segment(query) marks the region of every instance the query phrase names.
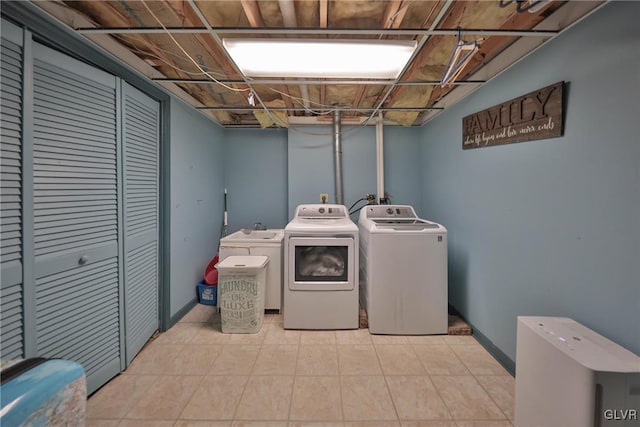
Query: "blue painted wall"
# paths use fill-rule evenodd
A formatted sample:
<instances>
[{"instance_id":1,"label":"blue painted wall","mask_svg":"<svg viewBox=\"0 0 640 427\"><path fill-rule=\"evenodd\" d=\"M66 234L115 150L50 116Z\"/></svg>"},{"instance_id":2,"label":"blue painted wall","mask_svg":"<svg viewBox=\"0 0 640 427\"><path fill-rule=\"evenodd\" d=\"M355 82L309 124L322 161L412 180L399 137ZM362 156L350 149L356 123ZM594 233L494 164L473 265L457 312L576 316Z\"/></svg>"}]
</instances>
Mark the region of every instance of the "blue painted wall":
<instances>
[{"instance_id":1,"label":"blue painted wall","mask_svg":"<svg viewBox=\"0 0 640 427\"><path fill-rule=\"evenodd\" d=\"M329 193L329 203L335 203L335 191L333 145L333 128L329 126L292 126L288 133L288 168L289 172L288 193L288 217L292 217L297 206L306 203L319 203L319 193ZM366 193L375 193L375 130L367 128L358 128L351 126L344 126L342 139L343 151L343 162L344 204L348 207ZM355 166L351 162L352 158L361 164L356 182L352 178Z\"/></svg>"},{"instance_id":2,"label":"blue painted wall","mask_svg":"<svg viewBox=\"0 0 640 427\"><path fill-rule=\"evenodd\" d=\"M640 150L637 113L640 96L640 28L637 24L640 8L639 2L613 2L542 48L423 127L421 150L422 161L423 211L449 229L450 303L511 359L515 360L516 336L516 315L569 316L635 352L640 353L640 186ZM464 116L561 80L568 81L565 130L565 137L465 151L461 149L461 121Z\"/></svg>"},{"instance_id":3,"label":"blue painted wall","mask_svg":"<svg viewBox=\"0 0 640 427\"><path fill-rule=\"evenodd\" d=\"M218 247L222 221L224 187L228 189L229 232L261 222L271 228L284 228L291 216L287 208L302 203L316 203L319 192L328 192L332 202L334 194L332 126L306 127L295 130L222 129L174 98L171 105L171 226L170 311L173 316L195 298L195 284L201 280L204 268ZM387 191L392 195L394 203L409 203L419 208L420 193L419 158L415 155L419 146L419 129L385 127L385 167ZM375 160L375 128L347 127L343 129L345 202L349 205L366 193L376 191Z\"/></svg>"},{"instance_id":4,"label":"blue painted wall","mask_svg":"<svg viewBox=\"0 0 640 427\"><path fill-rule=\"evenodd\" d=\"M171 103L170 166L170 246L171 257L170 276L170 312L172 316L184 307L196 297L195 285L202 279L204 270L210 259L217 251L222 220L224 179L224 130L190 107L177 100L172 98Z\"/></svg>"},{"instance_id":5,"label":"blue painted wall","mask_svg":"<svg viewBox=\"0 0 640 427\"><path fill-rule=\"evenodd\" d=\"M419 153L421 139L420 137L422 129L416 128L404 128L393 126L385 126L384 131L384 159L385 181L385 191L391 196L391 203L412 205L420 216L428 218L429 212L422 209L422 182L421 159ZM375 163L375 150L373 159Z\"/></svg>"},{"instance_id":6,"label":"blue painted wall","mask_svg":"<svg viewBox=\"0 0 640 427\"><path fill-rule=\"evenodd\" d=\"M244 129L246 130L225 130L224 178L228 193L228 216L230 232L243 228L251 228L255 223L260 222L270 228L283 228L288 221L287 214L287 130L278 130Z\"/></svg>"},{"instance_id":7,"label":"blue painted wall","mask_svg":"<svg viewBox=\"0 0 640 427\"><path fill-rule=\"evenodd\" d=\"M297 205L305 203L319 203L319 193L329 193L329 203L335 203L335 190L333 146L333 126L294 126L288 130L288 214L290 219ZM384 133L385 145L385 188L392 196L392 203L418 204L420 199L419 160L416 155L420 133L420 129L409 128L385 127ZM375 127L342 126L344 203L348 208L367 193L376 194L376 168ZM356 221L358 215L351 217Z\"/></svg>"}]
</instances>

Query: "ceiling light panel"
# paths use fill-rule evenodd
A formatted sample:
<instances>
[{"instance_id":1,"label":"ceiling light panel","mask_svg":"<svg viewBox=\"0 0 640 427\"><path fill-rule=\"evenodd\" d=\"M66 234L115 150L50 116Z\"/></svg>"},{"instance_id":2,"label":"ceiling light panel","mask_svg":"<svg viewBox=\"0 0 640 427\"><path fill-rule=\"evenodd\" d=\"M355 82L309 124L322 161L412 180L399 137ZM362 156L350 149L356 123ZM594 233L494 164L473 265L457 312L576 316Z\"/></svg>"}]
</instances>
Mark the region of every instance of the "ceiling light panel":
<instances>
[{"instance_id":1,"label":"ceiling light panel","mask_svg":"<svg viewBox=\"0 0 640 427\"><path fill-rule=\"evenodd\" d=\"M222 43L245 76L251 77L336 78L355 78L396 79L411 57L417 45L415 41L375 40L318 40L304 39L300 40L284 39L224 39Z\"/></svg>"}]
</instances>

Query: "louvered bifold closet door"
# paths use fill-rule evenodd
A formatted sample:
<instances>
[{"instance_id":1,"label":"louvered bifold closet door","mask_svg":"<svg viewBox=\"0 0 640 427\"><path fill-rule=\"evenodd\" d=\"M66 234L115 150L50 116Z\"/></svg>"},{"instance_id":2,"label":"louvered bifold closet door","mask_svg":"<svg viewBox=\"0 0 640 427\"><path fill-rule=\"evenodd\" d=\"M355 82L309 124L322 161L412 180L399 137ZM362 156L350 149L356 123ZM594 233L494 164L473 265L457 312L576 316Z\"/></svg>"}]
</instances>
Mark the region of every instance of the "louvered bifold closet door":
<instances>
[{"instance_id":1,"label":"louvered bifold closet door","mask_svg":"<svg viewBox=\"0 0 640 427\"><path fill-rule=\"evenodd\" d=\"M3 21L0 58L2 82L0 88L0 249L1 316L0 321L2 359L8 359L24 357L23 326L22 234L22 83L23 53L21 31Z\"/></svg>"},{"instance_id":2,"label":"louvered bifold closet door","mask_svg":"<svg viewBox=\"0 0 640 427\"><path fill-rule=\"evenodd\" d=\"M158 220L159 216L158 167L159 131L159 103L127 84L123 82L122 98L123 102L122 117L123 124L124 182L124 270L126 358L128 364L158 328L159 319L158 302Z\"/></svg>"},{"instance_id":3,"label":"louvered bifold closet door","mask_svg":"<svg viewBox=\"0 0 640 427\"><path fill-rule=\"evenodd\" d=\"M121 371L119 293L118 233L116 77L40 45L34 44L34 244L35 262L37 351L39 356L70 359L82 363L87 375L89 393Z\"/></svg>"}]
</instances>

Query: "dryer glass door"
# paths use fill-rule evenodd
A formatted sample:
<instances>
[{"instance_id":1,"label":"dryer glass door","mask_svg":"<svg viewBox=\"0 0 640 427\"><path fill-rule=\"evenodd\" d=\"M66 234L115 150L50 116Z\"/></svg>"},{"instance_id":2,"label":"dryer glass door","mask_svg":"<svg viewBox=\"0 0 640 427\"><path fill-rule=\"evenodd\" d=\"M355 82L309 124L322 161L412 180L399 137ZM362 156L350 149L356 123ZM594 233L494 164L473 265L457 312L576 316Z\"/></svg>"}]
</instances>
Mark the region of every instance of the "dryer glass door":
<instances>
[{"instance_id":1,"label":"dryer glass door","mask_svg":"<svg viewBox=\"0 0 640 427\"><path fill-rule=\"evenodd\" d=\"M318 238L291 237L289 244L289 265L290 289L307 290L350 290L355 286L354 265L354 239L349 237Z\"/></svg>"}]
</instances>

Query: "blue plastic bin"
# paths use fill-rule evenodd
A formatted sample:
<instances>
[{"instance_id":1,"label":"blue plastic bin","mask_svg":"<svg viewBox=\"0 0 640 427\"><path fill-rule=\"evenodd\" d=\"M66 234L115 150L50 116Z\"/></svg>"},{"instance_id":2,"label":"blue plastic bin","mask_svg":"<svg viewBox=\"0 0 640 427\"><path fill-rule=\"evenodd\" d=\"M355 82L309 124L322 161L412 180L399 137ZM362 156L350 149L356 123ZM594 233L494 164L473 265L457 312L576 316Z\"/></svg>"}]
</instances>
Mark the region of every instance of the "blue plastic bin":
<instances>
[{"instance_id":1,"label":"blue plastic bin","mask_svg":"<svg viewBox=\"0 0 640 427\"><path fill-rule=\"evenodd\" d=\"M203 281L198 283L197 287L198 297L200 304L211 305L217 305L217 285L208 285Z\"/></svg>"}]
</instances>

